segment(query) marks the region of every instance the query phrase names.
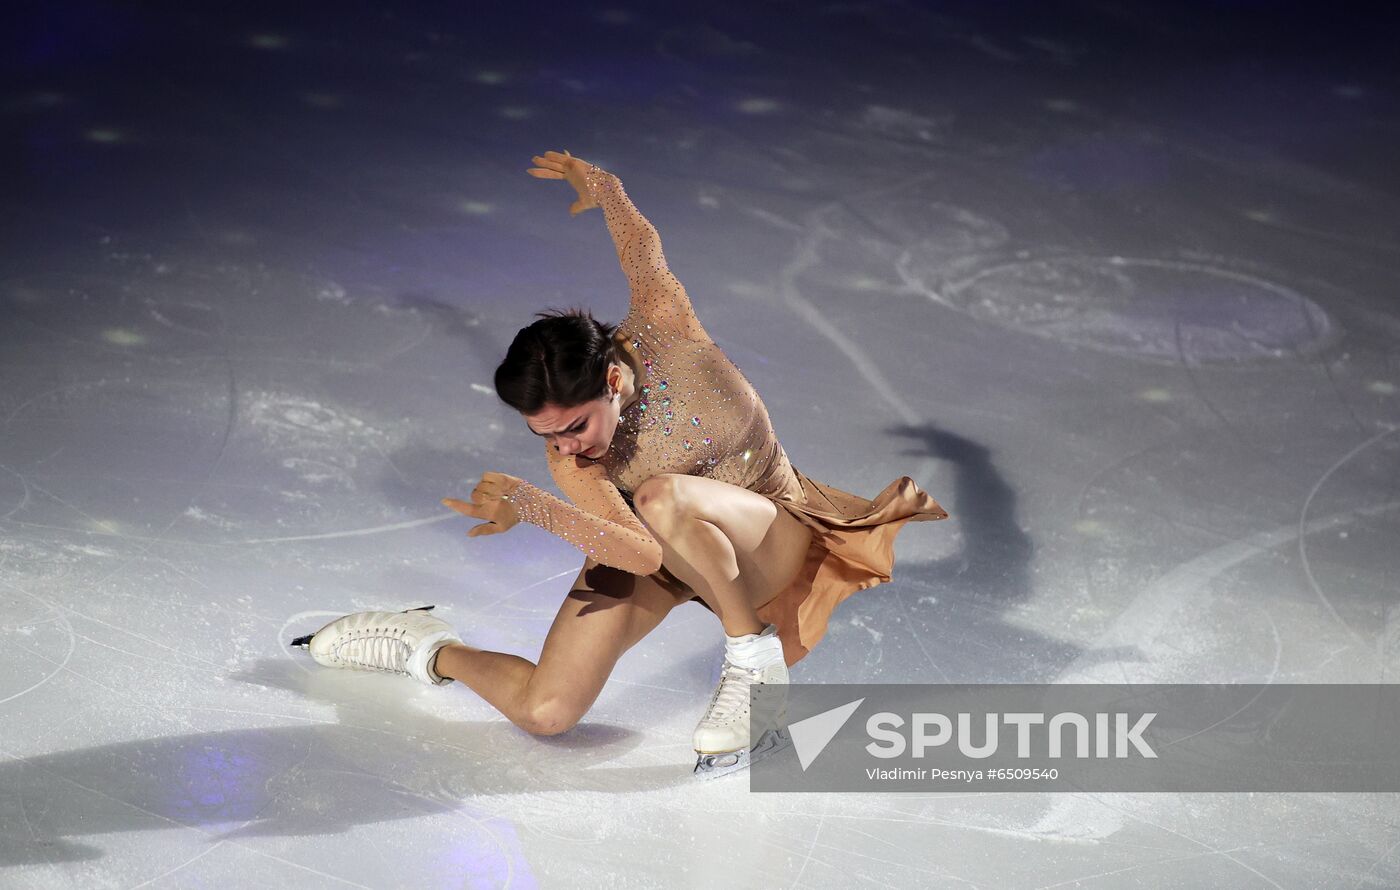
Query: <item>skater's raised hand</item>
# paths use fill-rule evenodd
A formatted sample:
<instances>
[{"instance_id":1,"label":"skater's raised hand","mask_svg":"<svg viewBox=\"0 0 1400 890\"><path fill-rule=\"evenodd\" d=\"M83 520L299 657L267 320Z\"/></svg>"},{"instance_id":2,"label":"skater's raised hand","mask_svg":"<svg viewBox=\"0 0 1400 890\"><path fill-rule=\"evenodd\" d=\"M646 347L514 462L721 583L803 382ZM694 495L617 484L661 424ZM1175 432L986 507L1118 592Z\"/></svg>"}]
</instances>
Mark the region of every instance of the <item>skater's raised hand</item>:
<instances>
[{"instance_id":1,"label":"skater's raised hand","mask_svg":"<svg viewBox=\"0 0 1400 890\"><path fill-rule=\"evenodd\" d=\"M443 498L442 504L462 514L487 521L468 529L469 537L503 532L520 522L515 506L508 497L523 480L509 475L495 472L486 472L472 492L470 502L452 498Z\"/></svg>"},{"instance_id":2,"label":"skater's raised hand","mask_svg":"<svg viewBox=\"0 0 1400 890\"><path fill-rule=\"evenodd\" d=\"M537 165L527 171L530 175L543 179L566 179L576 190L580 198L569 207L571 216L597 206L589 195L584 176L590 165L587 161L571 156L567 150L562 153L547 150L542 156L536 156L531 159Z\"/></svg>"}]
</instances>

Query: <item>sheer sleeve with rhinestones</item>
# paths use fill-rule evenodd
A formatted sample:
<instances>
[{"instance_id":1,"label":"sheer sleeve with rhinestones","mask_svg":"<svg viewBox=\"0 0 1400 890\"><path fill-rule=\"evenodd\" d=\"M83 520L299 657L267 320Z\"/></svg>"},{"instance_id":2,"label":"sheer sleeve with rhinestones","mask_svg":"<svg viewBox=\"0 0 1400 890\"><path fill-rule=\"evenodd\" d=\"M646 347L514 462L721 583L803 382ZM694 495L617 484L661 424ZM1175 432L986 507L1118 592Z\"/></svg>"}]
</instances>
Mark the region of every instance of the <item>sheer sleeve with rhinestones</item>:
<instances>
[{"instance_id":1,"label":"sheer sleeve with rhinestones","mask_svg":"<svg viewBox=\"0 0 1400 890\"><path fill-rule=\"evenodd\" d=\"M631 308L629 313L640 321L669 329L691 339L709 339L694 313L686 289L668 267L657 230L633 204L618 177L592 164L585 176L589 196L602 208L605 221L614 242L622 269L628 280L631 292Z\"/></svg>"},{"instance_id":2,"label":"sheer sleeve with rhinestones","mask_svg":"<svg viewBox=\"0 0 1400 890\"><path fill-rule=\"evenodd\" d=\"M632 511L602 465L572 456L561 455L546 444L547 459L553 479L572 503L563 500L527 482L517 486L510 494L520 520L541 527L579 549L595 561L636 575L646 575L658 571L662 564L662 547Z\"/></svg>"}]
</instances>

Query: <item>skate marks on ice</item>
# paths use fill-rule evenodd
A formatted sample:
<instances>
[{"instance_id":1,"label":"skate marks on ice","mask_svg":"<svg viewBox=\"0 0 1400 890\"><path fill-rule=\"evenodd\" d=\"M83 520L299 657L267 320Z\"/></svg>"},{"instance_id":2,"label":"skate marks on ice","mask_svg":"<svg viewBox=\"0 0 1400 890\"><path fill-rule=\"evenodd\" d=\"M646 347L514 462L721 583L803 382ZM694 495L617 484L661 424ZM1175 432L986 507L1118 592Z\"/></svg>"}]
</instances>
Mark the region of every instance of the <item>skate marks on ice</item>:
<instances>
[{"instance_id":1,"label":"skate marks on ice","mask_svg":"<svg viewBox=\"0 0 1400 890\"><path fill-rule=\"evenodd\" d=\"M798 225L753 207L748 213L798 236L793 258L780 275L782 298L804 320L844 352L882 396L892 391L878 372L800 291L805 284L867 300L878 294L916 294L973 319L1069 346L1088 348L1157 363L1191 362L1201 364L1305 357L1319 353L1341 339L1338 324L1316 301L1270 278L1269 271L1238 259L1193 256L1171 257L1095 256L1045 248L1034 241L1018 242L1004 224L945 199L954 186L931 174L851 195L814 209ZM971 168L964 172L982 182L987 173ZM903 423L918 420L901 412Z\"/></svg>"},{"instance_id":2,"label":"skate marks on ice","mask_svg":"<svg viewBox=\"0 0 1400 890\"><path fill-rule=\"evenodd\" d=\"M1298 521L1267 529L1200 553L1146 583L1072 663L1047 681L1065 683L1254 682L1323 682L1373 677L1382 682L1400 668L1400 612L1385 579L1396 577L1383 545L1400 512L1400 501L1361 497L1357 493L1384 494L1393 475L1394 456L1375 447L1400 430L1392 428L1366 438L1330 464L1311 487L1298 510ZM1059 795L1048 801L1044 812L1036 818L984 817L971 809L966 817L970 824L1055 840L1103 841L1132 825L1188 824L1221 804L1217 800L1131 795ZM1308 569L1308 551L1320 548L1336 582L1346 581L1346 606L1337 606L1333 592ZM1319 796L1317 806L1336 812L1347 804L1334 796ZM1133 494L1108 490L1109 501L1140 501ZM1296 547L1298 562L1291 565L1286 554ZM1314 505L1326 502L1328 511L1319 516ZM1341 655L1350 655L1349 663L1330 664ZM1355 550L1346 550L1348 539L1356 540Z\"/></svg>"},{"instance_id":3,"label":"skate marks on ice","mask_svg":"<svg viewBox=\"0 0 1400 890\"><path fill-rule=\"evenodd\" d=\"M139 524L113 515L94 502L90 492L123 475L149 483L171 482L169 498L155 497L161 515L142 517L147 540L164 537L222 465L237 413L238 385L227 351L227 319L220 311L181 292L184 285L197 292L203 279L189 279L180 286L170 265L113 251L94 272L37 273L0 280L0 345L16 360L1 407L0 450L28 488L45 494L4 515L6 520L68 527L76 520L79 531L136 539L122 530Z\"/></svg>"},{"instance_id":4,"label":"skate marks on ice","mask_svg":"<svg viewBox=\"0 0 1400 890\"><path fill-rule=\"evenodd\" d=\"M40 386L45 376L17 374L0 406L4 452L22 491L12 501L7 484L0 484L0 517L34 522L31 477L41 473L58 498L93 516L101 513L74 481L82 473L113 481L139 478L146 491L184 487L187 501L143 498L130 516L116 517L111 529L149 524L155 507L170 511L154 521L167 530L180 523L194 539L232 544L258 544L328 535L365 536L452 518L437 508L440 486L462 484L460 471L447 476L447 455L428 454L418 425L373 406L393 403L372 397L393 383L371 379L434 336L468 339L479 350L494 348L475 315L419 293L384 301L375 288L347 288L322 278L176 253L164 258L115 249L89 273L37 273L0 280L0 313L17 356L40 368L54 351L71 356L71 377L59 385ZM430 514L407 523L401 510L385 510L380 496L360 489L377 478L395 501L409 496ZM432 379L417 387L425 404L438 404L433 392L462 382ZM419 479L423 466L400 467L402 454L419 463L431 459L434 480ZM502 427L493 423L471 436L495 442ZM333 515L342 514L385 521L340 524ZM270 329L260 320L273 306L281 324ZM430 370L414 356L410 373ZM324 333L310 340L297 333L306 329ZM334 380L363 378L340 386Z\"/></svg>"},{"instance_id":5,"label":"skate marks on ice","mask_svg":"<svg viewBox=\"0 0 1400 890\"><path fill-rule=\"evenodd\" d=\"M971 833L1056 844L1144 845L1157 867L1167 861L1218 860L1242 877L1278 888L1276 869L1260 870L1278 854L1298 872L1323 880L1313 855L1342 856L1362 865L1345 875L1358 886L1388 886L1373 873L1394 854L1392 827L1374 815L1386 809L1375 796L1333 795L1289 795L1191 795L1065 794L1047 795L940 796L918 811L918 818L927 823ZM1283 635L1267 601L1258 603L1255 614L1234 612L1222 622L1212 603L1219 591L1212 585L1245 566L1296 545L1400 513L1400 501L1386 501L1268 529L1203 554L1172 569L1150 586L1051 682L1273 682L1279 679L1286 649L1297 641ZM1317 813L1315 822L1341 826L1310 837L1282 852L1257 840L1262 825L1283 833L1295 820L1298 805ZM1234 651L1236 634L1224 621L1266 640L1260 663L1221 660ZM1214 823L1231 811L1239 811L1223 823L1240 827L1207 833L1194 827ZM1394 674L1397 637L1391 632L1390 674ZM1152 866L1126 863L1122 875ZM1231 676L1221 677L1220 664L1231 665Z\"/></svg>"},{"instance_id":6,"label":"skate marks on ice","mask_svg":"<svg viewBox=\"0 0 1400 890\"><path fill-rule=\"evenodd\" d=\"M1332 599L1318 583L1308 552L1308 541L1316 521L1309 521L1308 514L1315 498L1332 476L1359 456L1383 440L1400 432L1400 427L1392 427L1370 437L1353 448L1331 465L1316 481L1310 489L1300 509L1296 537L1298 555L1310 588L1324 608L1334 624L1344 630L1355 644L1357 649L1374 656L1379 673L1378 682L1386 680L1400 665L1400 599L1393 595L1387 603L1381 604L1389 611L1380 617L1381 634L1375 646L1369 645L1349 622L1342 617ZM1357 509L1354 514L1355 518L1374 516L1387 511L1400 501L1378 507ZM1329 522L1322 520L1327 528L1351 523L1347 520ZM1393 585L1396 573L1386 573ZM1342 531L1339 536L1346 539L1348 532ZM1397 663L1391 664L1393 658Z\"/></svg>"},{"instance_id":7,"label":"skate marks on ice","mask_svg":"<svg viewBox=\"0 0 1400 890\"><path fill-rule=\"evenodd\" d=\"M550 796L561 792L633 793L677 787L693 782L685 762L662 766L580 768L580 761L608 762L636 747L641 737L628 729L598 724L582 725L564 736L534 739L504 721L450 720L419 707L401 679L356 672L305 671L284 658L253 663L233 678L271 690L289 692L332 707L340 720L334 723L288 714L272 715L298 724L170 736L64 751L0 763L0 786L11 790L14 806L32 813L27 828L13 807L0 813L0 865L69 861L102 855L91 847L70 843L71 838L127 831L190 827L213 841L341 833L358 826L431 816L456 820L483 856L519 855L518 842L494 836L487 824L506 824L472 808L472 798L490 795L546 819Z\"/></svg>"},{"instance_id":8,"label":"skate marks on ice","mask_svg":"<svg viewBox=\"0 0 1400 890\"><path fill-rule=\"evenodd\" d=\"M245 540L237 543L249 545L296 542L318 540L329 540L342 538L372 536L390 532L399 531L442 522L461 516L456 511L402 522L347 530L314 534L284 536L269 538Z\"/></svg>"},{"instance_id":9,"label":"skate marks on ice","mask_svg":"<svg viewBox=\"0 0 1400 890\"><path fill-rule=\"evenodd\" d=\"M1285 647L1296 649L1310 644L1282 635L1272 612L1285 604L1271 604L1267 598L1245 604L1258 614L1240 614L1236 600L1225 601L1226 616L1219 613L1217 582L1254 561L1296 546L1306 566L1307 541L1327 536L1345 538L1348 529L1395 517L1400 511L1400 501L1387 501L1308 519L1307 507L1324 481L1365 448L1398 430L1388 430L1363 442L1326 470L1312 489L1297 522L1262 531L1207 552L1175 567L1148 585L1053 683L1096 683L1233 682L1272 683L1281 677ZM1165 806L1156 796L1125 794L1074 794L1054 796L1040 817L1015 829L1031 836L1101 842L1134 823L1147 824L1211 848L1214 853L1229 856L1200 840L1158 824L1174 810L1189 812L1200 808L1187 797ZM1329 656L1311 664L1317 672L1340 653L1349 650L1374 669L1381 683L1400 666L1400 636L1394 629L1399 620L1394 603L1377 605L1383 610L1373 640L1362 639L1355 625L1341 616L1310 572L1307 584L1338 628L1328 635L1318 626L1312 646L1320 650L1337 644ZM1243 644L1251 637L1268 639L1267 663L1240 665L1241 653L1254 654ZM1334 811L1345 805L1337 796L1316 795L1317 805ZM1283 679L1307 682L1319 674L1293 669ZM1220 664L1232 664L1231 677L1220 677ZM1009 828L1006 822L991 830Z\"/></svg>"},{"instance_id":10,"label":"skate marks on ice","mask_svg":"<svg viewBox=\"0 0 1400 890\"><path fill-rule=\"evenodd\" d=\"M0 706L39 689L66 668L75 651L76 635L68 617L57 607L8 583L0 581L0 613L7 617L0 624L0 652L6 653L0 659ZM0 539L0 568L9 560L11 551L22 544L14 541Z\"/></svg>"},{"instance_id":11,"label":"skate marks on ice","mask_svg":"<svg viewBox=\"0 0 1400 890\"><path fill-rule=\"evenodd\" d=\"M1149 683L1176 682L1221 682L1220 667L1227 664L1236 682L1383 682L1400 667L1400 647L1396 647L1394 578L1400 569L1385 542L1393 540L1400 501L1389 499L1400 449L1377 447L1400 433L1399 426L1369 436L1334 460L1317 478L1296 508L1297 520L1240 537L1202 551L1132 588L1141 590L1123 605L1085 653L1056 678L1056 682ZM1093 529L1104 543L1103 555L1121 562L1141 562L1147 555L1128 549L1134 536L1124 526L1132 511ZM1243 510L1211 513L1201 526L1239 522ZM1100 495L1109 503L1142 500L1135 494L1105 487ZM1352 663L1327 674L1328 663L1347 652ZM1158 537L1159 525L1137 529L1138 537ZM1276 618L1284 624L1285 634L1264 633ZM1293 658L1280 666L1279 647L1285 645ZM1101 584L1123 583L1125 577L1111 572ZM1155 467L1138 467L1134 475L1155 476ZM1316 553L1319 566L1315 572L1309 554ZM1181 473L1191 473L1195 464L1187 463ZM1325 566L1330 580L1318 579Z\"/></svg>"},{"instance_id":12,"label":"skate marks on ice","mask_svg":"<svg viewBox=\"0 0 1400 890\"><path fill-rule=\"evenodd\" d=\"M5 510L0 516L0 521L8 519L28 507L32 500L33 490L28 480L21 474L4 465L0 465L0 510Z\"/></svg>"},{"instance_id":13,"label":"skate marks on ice","mask_svg":"<svg viewBox=\"0 0 1400 890\"><path fill-rule=\"evenodd\" d=\"M1252 273L1206 263L1171 259L1062 255L990 264L925 290L932 300L980 321L1010 328L1055 342L1165 363L1181 360L1203 363L1289 358L1317 354L1340 339L1338 327L1318 304L1291 289Z\"/></svg>"},{"instance_id":14,"label":"skate marks on ice","mask_svg":"<svg viewBox=\"0 0 1400 890\"><path fill-rule=\"evenodd\" d=\"M802 280L849 292L916 293L984 321L1027 331L1052 340L1161 362L1194 364L1300 357L1335 343L1341 331L1317 303L1251 269L1229 268L1226 260L1207 261L1065 255L1032 258L1029 251L1012 249L1006 228L973 212L923 197L925 177L917 177L893 189L874 190L820 208L800 224L782 226L798 235L797 255L783 272L783 296L799 315L831 339L852 361L875 392L906 421L916 415L867 355L825 321L822 312L798 292ZM894 268L899 282L878 273L882 263ZM851 207L879 205L874 218ZM1182 317L1201 319L1193 325Z\"/></svg>"},{"instance_id":15,"label":"skate marks on ice","mask_svg":"<svg viewBox=\"0 0 1400 890\"><path fill-rule=\"evenodd\" d=\"M407 486L394 458L399 450L412 447L411 432L378 426L325 395L317 399L282 391L245 390L233 421L207 413L210 392L225 389L223 383L189 371L183 381L133 375L125 380L101 380L36 397L13 412L29 420L4 443L8 452L34 468L0 477L0 520L54 525L116 538L137 539L121 530L160 525L160 540L241 545L372 535L445 521L457 514L428 508L429 515L406 520L367 481L393 487L395 500L417 496L423 508L437 507L432 478ZM137 415L167 427L160 443L153 443L130 420L132 403L145 406ZM437 486L460 486L444 460L434 460ZM215 472L222 459L230 460L243 482ZM57 451L52 446L57 429L67 431ZM113 493L129 491L142 505ZM124 502L116 514L103 505ZM389 521L363 525L365 516ZM290 534L256 535L281 528ZM220 430L231 429L226 441Z\"/></svg>"},{"instance_id":16,"label":"skate marks on ice","mask_svg":"<svg viewBox=\"0 0 1400 890\"><path fill-rule=\"evenodd\" d=\"M939 260L961 259L962 276L933 289L912 273L917 251L905 250L896 263L906 286L887 286L878 275L834 276L827 280L853 291L898 293L902 290L926 294L939 303L986 321L1063 342L1162 363L1198 363L1295 358L1324 350L1339 337L1339 329L1315 302L1252 271L1193 261L1057 256L1033 260L1023 253L1014 263L994 252L977 257L975 248L969 258L940 254ZM1109 631L1088 650L1064 646L1066 677L1096 666L1122 682L1126 664L1163 681L1172 675L1167 666L1202 652L1180 648L1180 638L1147 645L1159 658L1174 657L1163 664L1136 645L1135 636L1153 626L1159 633L1172 626L1163 608L1180 617L1177 599L1184 583L1198 594L1203 582L1266 551L1295 541L1304 553L1308 536L1392 511L1394 504L1385 503L1259 534L1192 561L1164 578L1125 613L1119 632ZM880 370L797 291L799 274L814 274L834 234L816 213L805 226L783 226L801 234L796 257L783 273L783 296L796 313L839 347L874 390L889 404L894 390ZM1112 806L1066 804L1014 832L1048 839L1067 839L1077 830L1081 838L1095 840L1113 835L1129 817L1147 823L1143 815L1112 814ZM995 249L1004 233L994 224L977 222L964 245ZM1262 627L1273 627L1274 659L1266 672L1271 679L1278 671L1278 633L1266 611ZM908 419L914 413L894 395L896 412ZM1135 315L1163 305L1169 308L1158 318ZM1187 314L1206 320L1192 327L1180 321ZM1221 850L1193 839L1211 854L1231 858ZM920 567L906 567L901 575L910 580ZM1108 818L1086 818L1086 807ZM972 218L949 214L955 224ZM1088 295L1079 301L1066 290ZM1009 297L1007 305L997 302L998 294Z\"/></svg>"}]
</instances>

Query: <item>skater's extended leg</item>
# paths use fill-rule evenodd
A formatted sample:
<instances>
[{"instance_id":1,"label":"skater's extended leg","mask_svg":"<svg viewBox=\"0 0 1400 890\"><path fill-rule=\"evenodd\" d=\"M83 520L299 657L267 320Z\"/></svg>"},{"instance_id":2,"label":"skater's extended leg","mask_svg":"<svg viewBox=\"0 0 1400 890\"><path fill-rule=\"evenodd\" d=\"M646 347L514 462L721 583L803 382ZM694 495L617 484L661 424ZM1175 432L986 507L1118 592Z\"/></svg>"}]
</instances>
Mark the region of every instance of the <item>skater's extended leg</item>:
<instances>
[{"instance_id":1,"label":"skater's extended leg","mask_svg":"<svg viewBox=\"0 0 1400 890\"><path fill-rule=\"evenodd\" d=\"M785 588L802 568L811 539L809 530L768 498L746 489L703 477L663 473L644 482L636 491L635 502L639 515L663 544L663 564L697 593L722 621L726 635L735 636L761 632L764 626L755 610Z\"/></svg>"},{"instance_id":2,"label":"skater's extended leg","mask_svg":"<svg viewBox=\"0 0 1400 890\"><path fill-rule=\"evenodd\" d=\"M565 599L544 642L538 665L518 656L459 645L446 646L438 653L435 672L464 683L518 726L537 735L555 734L571 728L593 704L620 656L656 627L671 609L690 598L690 591L668 591L650 577L636 575L588 562Z\"/></svg>"}]
</instances>

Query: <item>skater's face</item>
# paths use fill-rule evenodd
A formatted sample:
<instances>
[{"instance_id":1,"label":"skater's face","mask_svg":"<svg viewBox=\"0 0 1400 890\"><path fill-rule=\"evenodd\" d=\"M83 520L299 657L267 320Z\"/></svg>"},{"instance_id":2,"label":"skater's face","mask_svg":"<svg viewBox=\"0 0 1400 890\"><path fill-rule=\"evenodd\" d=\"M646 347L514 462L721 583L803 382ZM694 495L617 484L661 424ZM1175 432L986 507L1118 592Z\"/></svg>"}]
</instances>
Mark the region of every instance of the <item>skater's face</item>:
<instances>
[{"instance_id":1,"label":"skater's face","mask_svg":"<svg viewBox=\"0 0 1400 890\"><path fill-rule=\"evenodd\" d=\"M622 398L620 391L625 380L621 367L614 363L608 368L608 389L604 396L581 405L570 407L547 404L536 413L522 415L531 431L546 438L554 448L564 455L579 455L592 460L600 459L608 450L617 427L621 409Z\"/></svg>"}]
</instances>

